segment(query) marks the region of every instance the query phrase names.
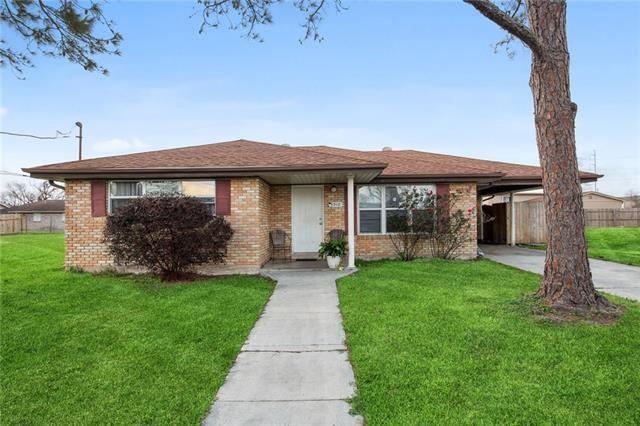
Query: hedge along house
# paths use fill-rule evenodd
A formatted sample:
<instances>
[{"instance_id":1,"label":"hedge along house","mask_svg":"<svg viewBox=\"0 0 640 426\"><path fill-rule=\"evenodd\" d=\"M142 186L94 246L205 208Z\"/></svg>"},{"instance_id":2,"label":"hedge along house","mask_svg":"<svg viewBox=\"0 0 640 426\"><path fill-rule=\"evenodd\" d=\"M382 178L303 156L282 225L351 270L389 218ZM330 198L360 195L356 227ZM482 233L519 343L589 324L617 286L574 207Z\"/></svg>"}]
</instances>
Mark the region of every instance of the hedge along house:
<instances>
[{"instance_id":1,"label":"hedge along house","mask_svg":"<svg viewBox=\"0 0 640 426\"><path fill-rule=\"evenodd\" d=\"M320 243L332 229L346 230L349 247L348 266L354 266L356 257L366 259L392 257L396 254L388 237L389 219L399 207L398 200L403 186L418 185L441 195L455 191L459 194L456 209L471 211L474 216L483 195L541 187L541 169L537 167L481 160L408 150L359 151L323 146L294 147L243 140L69 162L23 169L33 177L66 182L65 266L97 271L113 263L102 240L106 216L123 204L134 198L165 191L177 191L200 198L209 205L213 214L225 216L235 231L229 246L225 265L203 266L202 272L255 272L271 259L269 232L278 228L290 235L292 259L315 257ZM462 259L474 258L477 253L477 227L472 227L467 241L457 254ZM595 180L597 175L582 174L584 181Z\"/></svg>"}]
</instances>

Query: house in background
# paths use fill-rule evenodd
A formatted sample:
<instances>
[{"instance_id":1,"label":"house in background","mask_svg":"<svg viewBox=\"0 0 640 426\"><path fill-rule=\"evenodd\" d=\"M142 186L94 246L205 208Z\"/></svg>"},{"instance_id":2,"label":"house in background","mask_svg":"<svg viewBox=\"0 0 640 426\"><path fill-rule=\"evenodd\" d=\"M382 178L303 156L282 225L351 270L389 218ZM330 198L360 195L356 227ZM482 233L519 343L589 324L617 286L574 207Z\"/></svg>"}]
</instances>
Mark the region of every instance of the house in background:
<instances>
[{"instance_id":1,"label":"house in background","mask_svg":"<svg viewBox=\"0 0 640 426\"><path fill-rule=\"evenodd\" d=\"M476 217L476 210L484 196L541 187L541 171L540 167L467 158L409 150L362 151L324 146L305 146L295 147L243 140L69 162L22 169L34 178L64 181L66 201L65 265L94 271L114 265L103 240L103 231L107 215L134 198L156 193L177 191L203 199L214 214L225 216L234 230L225 265L212 265L199 268L204 273L256 272L271 258L270 232L282 229L290 238L292 259L317 257L318 246L331 230L344 230L348 238L349 251L347 265L353 268L356 258L371 259L396 256L388 234L393 232L391 218L399 212L401 191L408 186L416 186L438 194L459 193L456 207ZM467 242L456 253L459 258L476 258L478 230L482 236L482 220L469 231ZM582 182L594 182L600 176L590 173L581 173Z\"/></svg>"},{"instance_id":2,"label":"house in background","mask_svg":"<svg viewBox=\"0 0 640 426\"><path fill-rule=\"evenodd\" d=\"M484 227L483 240L488 243L501 244L544 244L547 239L547 230L542 189L537 189L513 194L514 203L512 205L510 195L501 195L493 197L484 197L483 202L483 212L486 217L494 219ZM584 211L585 227L594 227L639 226L640 222L638 211L632 207L632 203L623 199L594 191L585 191L582 196Z\"/></svg>"},{"instance_id":3,"label":"house in background","mask_svg":"<svg viewBox=\"0 0 640 426\"><path fill-rule=\"evenodd\" d=\"M622 209L626 207L624 199L595 191L585 191L583 194L583 206L585 210L602 209ZM514 194L514 200L516 203L523 202L542 202L543 194L542 189L536 189L536 190L520 192ZM507 203L511 200L509 195L502 195L485 201L484 204L491 205L498 203Z\"/></svg>"},{"instance_id":4,"label":"house in background","mask_svg":"<svg viewBox=\"0 0 640 426\"><path fill-rule=\"evenodd\" d=\"M628 195L624 197L621 198L624 200L624 208L640 208L640 195Z\"/></svg>"},{"instance_id":5,"label":"house in background","mask_svg":"<svg viewBox=\"0 0 640 426\"><path fill-rule=\"evenodd\" d=\"M583 205L586 210L599 209L622 209L626 207L624 199L616 197L602 193L594 191L587 191L583 193Z\"/></svg>"},{"instance_id":6,"label":"house in background","mask_svg":"<svg viewBox=\"0 0 640 426\"><path fill-rule=\"evenodd\" d=\"M21 232L51 232L64 231L65 221L65 200L47 200L6 208L2 214L12 214L21 216Z\"/></svg>"}]
</instances>

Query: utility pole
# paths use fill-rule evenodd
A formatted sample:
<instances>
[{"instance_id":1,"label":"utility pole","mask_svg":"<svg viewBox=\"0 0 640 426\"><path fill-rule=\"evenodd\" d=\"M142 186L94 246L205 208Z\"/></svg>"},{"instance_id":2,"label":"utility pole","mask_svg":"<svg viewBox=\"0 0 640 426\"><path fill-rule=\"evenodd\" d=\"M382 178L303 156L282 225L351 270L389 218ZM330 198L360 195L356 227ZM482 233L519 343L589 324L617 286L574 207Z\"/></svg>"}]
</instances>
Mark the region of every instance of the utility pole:
<instances>
[{"instance_id":1,"label":"utility pole","mask_svg":"<svg viewBox=\"0 0 640 426\"><path fill-rule=\"evenodd\" d=\"M594 149L593 152L593 161L594 173L598 174L597 173L597 169L596 154L596 149ZM597 183L597 179L595 182L594 180L594 186L596 193L598 190Z\"/></svg>"},{"instance_id":2,"label":"utility pole","mask_svg":"<svg viewBox=\"0 0 640 426\"><path fill-rule=\"evenodd\" d=\"M78 148L78 159L82 161L82 140L83 136L82 134L83 128L83 124L79 121L74 124L78 127L79 131L78 136L75 137L78 138L79 143Z\"/></svg>"}]
</instances>

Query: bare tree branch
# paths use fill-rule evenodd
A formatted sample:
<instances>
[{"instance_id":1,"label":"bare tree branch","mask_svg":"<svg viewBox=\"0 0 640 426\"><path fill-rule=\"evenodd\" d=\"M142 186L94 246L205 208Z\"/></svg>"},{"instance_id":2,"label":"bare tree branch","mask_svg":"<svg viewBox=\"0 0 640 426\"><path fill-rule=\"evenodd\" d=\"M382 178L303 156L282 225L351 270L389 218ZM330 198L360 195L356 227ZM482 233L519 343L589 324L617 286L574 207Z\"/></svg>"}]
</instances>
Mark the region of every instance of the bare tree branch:
<instances>
[{"instance_id":1,"label":"bare tree branch","mask_svg":"<svg viewBox=\"0 0 640 426\"><path fill-rule=\"evenodd\" d=\"M0 23L20 36L24 42L24 48L18 49L14 40L11 46L5 39L0 39L0 66L10 66L19 77L22 73L24 67L33 67L32 58L40 53L46 56L63 57L71 62L79 64L87 70L107 73L107 69L97 63L95 57L102 54L111 54L120 55L119 47L123 37L115 30L113 22L102 13L101 0L0 0Z\"/></svg>"},{"instance_id":2,"label":"bare tree branch","mask_svg":"<svg viewBox=\"0 0 640 426\"><path fill-rule=\"evenodd\" d=\"M263 40L258 31L259 26L273 23L272 8L283 1L279 0L196 0L201 9L202 22L200 26L200 33L207 27L219 28L222 18L227 22L229 29L236 30L241 28L245 31L244 36L250 39L261 41ZM305 16L302 27L306 30L300 41L311 39L318 41L324 40L318 30L328 4L333 3L338 12L345 9L341 0L293 0L293 6Z\"/></svg>"},{"instance_id":3,"label":"bare tree branch","mask_svg":"<svg viewBox=\"0 0 640 426\"><path fill-rule=\"evenodd\" d=\"M53 199L63 199L64 193L50 184L46 181L39 182L38 184L31 183L27 184L13 181L15 182L8 182L0 194L0 203L8 207L18 206L38 201L43 201Z\"/></svg>"},{"instance_id":4,"label":"bare tree branch","mask_svg":"<svg viewBox=\"0 0 640 426\"><path fill-rule=\"evenodd\" d=\"M533 32L523 23L515 17L521 6L521 2L518 2L515 14L509 14L505 12L489 0L462 0L469 4L486 17L508 32L512 36L520 40L532 50L536 54L540 56L544 56L544 48ZM510 42L508 38L504 42L500 42L497 46Z\"/></svg>"}]
</instances>

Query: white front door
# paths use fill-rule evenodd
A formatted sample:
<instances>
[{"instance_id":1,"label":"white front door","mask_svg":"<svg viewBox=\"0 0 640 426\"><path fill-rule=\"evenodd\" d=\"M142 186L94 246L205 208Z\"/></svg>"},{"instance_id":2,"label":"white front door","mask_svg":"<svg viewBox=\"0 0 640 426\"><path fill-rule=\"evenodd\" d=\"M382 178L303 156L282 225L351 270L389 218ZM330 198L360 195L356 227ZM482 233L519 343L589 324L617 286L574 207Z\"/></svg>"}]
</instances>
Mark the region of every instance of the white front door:
<instances>
[{"instance_id":1,"label":"white front door","mask_svg":"<svg viewBox=\"0 0 640 426\"><path fill-rule=\"evenodd\" d=\"M316 253L323 238L323 188L314 186L292 186L292 251L295 253Z\"/></svg>"}]
</instances>

